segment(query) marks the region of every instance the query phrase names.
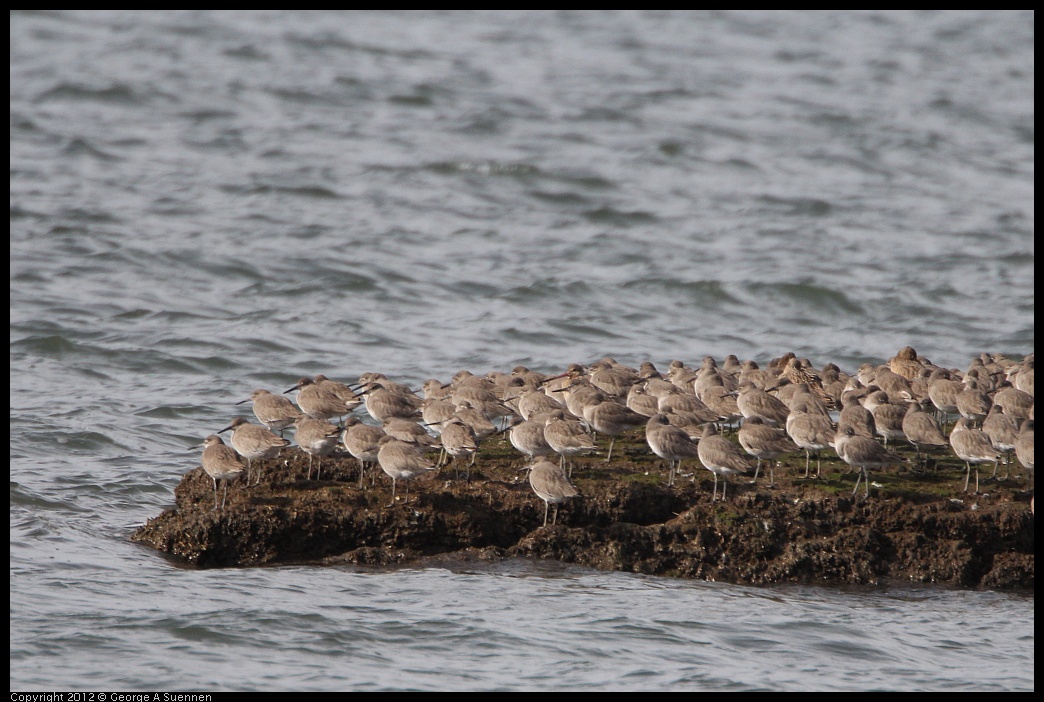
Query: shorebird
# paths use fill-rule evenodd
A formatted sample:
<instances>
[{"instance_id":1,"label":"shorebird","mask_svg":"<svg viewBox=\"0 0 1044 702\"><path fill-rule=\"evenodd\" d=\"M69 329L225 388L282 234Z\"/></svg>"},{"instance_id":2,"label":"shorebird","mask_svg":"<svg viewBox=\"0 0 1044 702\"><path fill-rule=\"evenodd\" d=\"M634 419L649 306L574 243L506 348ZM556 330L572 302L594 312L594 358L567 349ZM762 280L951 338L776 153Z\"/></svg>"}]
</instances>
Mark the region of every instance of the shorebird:
<instances>
[{"instance_id":1,"label":"shorebird","mask_svg":"<svg viewBox=\"0 0 1044 702\"><path fill-rule=\"evenodd\" d=\"M425 426L429 427L437 434L441 432L443 425L455 415L456 409L455 405L447 399L428 398L423 400L421 408L423 422Z\"/></svg>"},{"instance_id":2,"label":"shorebird","mask_svg":"<svg viewBox=\"0 0 1044 702\"><path fill-rule=\"evenodd\" d=\"M659 400L654 396L648 393L645 389L643 385L638 384L631 387L626 400L626 406L639 414L647 417L651 417L659 412Z\"/></svg>"},{"instance_id":3,"label":"shorebird","mask_svg":"<svg viewBox=\"0 0 1044 702\"><path fill-rule=\"evenodd\" d=\"M584 420L598 433L611 437L610 445L605 462L610 462L616 437L628 430L637 427L642 426L647 422L647 418L617 402L609 400L607 396L602 394L592 399L592 403L584 408Z\"/></svg>"},{"instance_id":4,"label":"shorebird","mask_svg":"<svg viewBox=\"0 0 1044 702\"><path fill-rule=\"evenodd\" d=\"M471 407L480 412L485 419L490 422L509 415L514 414L514 410L502 403L494 390L494 385L484 378L480 378L485 384L479 385L475 382L468 382L455 384L451 391L450 399L458 410L467 403ZM469 378L476 378L476 376L469 376Z\"/></svg>"},{"instance_id":5,"label":"shorebird","mask_svg":"<svg viewBox=\"0 0 1044 702\"><path fill-rule=\"evenodd\" d=\"M726 499L727 482L727 476L731 474L743 474L749 471L750 463L744 456L739 447L718 433L713 423L707 423L704 427L704 431L698 445L698 456L704 467L713 472L715 479L713 500L716 500L718 474L722 474L723 484L723 500Z\"/></svg>"},{"instance_id":6,"label":"shorebird","mask_svg":"<svg viewBox=\"0 0 1044 702\"><path fill-rule=\"evenodd\" d=\"M246 468L241 459L233 449L225 445L220 437L216 435L208 435L203 443L192 447L188 450L204 448L201 460L203 469L212 479L214 486L215 509L218 509L217 496L217 480L224 480L224 491L220 507L224 508L227 495L228 482L239 476Z\"/></svg>"},{"instance_id":7,"label":"shorebird","mask_svg":"<svg viewBox=\"0 0 1044 702\"><path fill-rule=\"evenodd\" d=\"M412 419L421 417L420 406L420 401L414 396L395 390L381 382L374 381L365 386L364 393L366 410L374 420L381 423L390 418L399 418Z\"/></svg>"},{"instance_id":8,"label":"shorebird","mask_svg":"<svg viewBox=\"0 0 1044 702\"><path fill-rule=\"evenodd\" d=\"M518 398L517 410L519 415L525 420L529 420L534 414L541 413L549 413L557 410L561 410L565 409L565 405L556 399L548 395L541 389L533 389L522 393Z\"/></svg>"},{"instance_id":9,"label":"shorebird","mask_svg":"<svg viewBox=\"0 0 1044 702\"><path fill-rule=\"evenodd\" d=\"M882 436L886 447L888 446L889 440L897 441L906 439L903 427L903 422L909 408L905 405L893 404L889 401L889 396L883 391L875 392L877 404L871 409L876 434Z\"/></svg>"},{"instance_id":10,"label":"shorebird","mask_svg":"<svg viewBox=\"0 0 1044 702\"><path fill-rule=\"evenodd\" d=\"M538 457L547 456L555 452L545 437L545 429L547 414L536 414L532 419L523 421L516 424L509 430L509 440L511 444L531 461Z\"/></svg>"},{"instance_id":11,"label":"shorebird","mask_svg":"<svg viewBox=\"0 0 1044 702\"><path fill-rule=\"evenodd\" d=\"M1016 457L1026 470L1032 472L1034 468L1034 420L1027 419L1022 422L1019 435L1017 439L1015 449Z\"/></svg>"},{"instance_id":12,"label":"shorebird","mask_svg":"<svg viewBox=\"0 0 1044 702\"><path fill-rule=\"evenodd\" d=\"M523 365L517 365L511 370L509 378L520 378L525 386L539 387L549 376L543 373L533 371Z\"/></svg>"},{"instance_id":13,"label":"shorebird","mask_svg":"<svg viewBox=\"0 0 1044 702\"><path fill-rule=\"evenodd\" d=\"M916 351L911 346L905 346L898 352L896 356L890 359L888 363L890 370L909 381L913 380L919 376L924 367L918 359Z\"/></svg>"},{"instance_id":14,"label":"shorebird","mask_svg":"<svg viewBox=\"0 0 1044 702\"><path fill-rule=\"evenodd\" d=\"M529 482L536 495L545 502L545 512L543 526L546 527L549 508L550 504L556 504L552 525L556 523L559 504L579 495L578 489L570 482L563 468L543 458L527 466L529 473Z\"/></svg>"},{"instance_id":15,"label":"shorebird","mask_svg":"<svg viewBox=\"0 0 1044 702\"><path fill-rule=\"evenodd\" d=\"M317 481L321 473L321 463L322 457L331 453L337 445L341 429L337 426L323 420L316 419L309 416L304 416L295 423L296 428L295 439L299 446L309 457L308 479L310 480L313 456L319 456L317 475Z\"/></svg>"},{"instance_id":16,"label":"shorebird","mask_svg":"<svg viewBox=\"0 0 1044 702\"><path fill-rule=\"evenodd\" d=\"M739 409L736 398L722 385L714 385L707 388L699 398L718 416L720 421L731 424L743 416Z\"/></svg>"},{"instance_id":17,"label":"shorebird","mask_svg":"<svg viewBox=\"0 0 1044 702\"><path fill-rule=\"evenodd\" d=\"M675 388L658 395L657 413L666 413L673 412L679 414L685 414L693 416L700 424L719 420L718 415L693 394L686 393Z\"/></svg>"},{"instance_id":18,"label":"shorebird","mask_svg":"<svg viewBox=\"0 0 1044 702\"><path fill-rule=\"evenodd\" d=\"M992 398L994 403L1002 405L1006 415L1022 420L1029 418L1031 410L1034 404L1034 397L1009 385L1008 381L1004 381L1005 385L996 391Z\"/></svg>"},{"instance_id":19,"label":"shorebird","mask_svg":"<svg viewBox=\"0 0 1044 702\"><path fill-rule=\"evenodd\" d=\"M302 413L289 399L280 395L275 395L264 389L258 389L253 392L250 398L236 403L238 406L252 401L254 414L259 421L267 426L270 431L278 431L281 438L285 429L293 424Z\"/></svg>"},{"instance_id":20,"label":"shorebird","mask_svg":"<svg viewBox=\"0 0 1044 702\"><path fill-rule=\"evenodd\" d=\"M683 412L676 412L668 408L662 412L667 418L670 425L680 428L683 431L694 441L698 441L703 432L703 427L707 422L696 415Z\"/></svg>"},{"instance_id":21,"label":"shorebird","mask_svg":"<svg viewBox=\"0 0 1044 702\"><path fill-rule=\"evenodd\" d=\"M392 480L393 485L391 503L387 506L393 506L395 502L395 493L397 479L407 481L436 469L435 465L421 453L415 445L399 441L387 435L379 441L378 462L382 469ZM408 481L405 499L408 499Z\"/></svg>"},{"instance_id":22,"label":"shorebird","mask_svg":"<svg viewBox=\"0 0 1044 702\"><path fill-rule=\"evenodd\" d=\"M769 387L776 382L776 377L767 371L760 368L755 361L749 359L742 364L739 374L736 375L737 385L745 381L761 388ZM702 395L701 389L697 385L696 390L698 395Z\"/></svg>"},{"instance_id":23,"label":"shorebird","mask_svg":"<svg viewBox=\"0 0 1044 702\"><path fill-rule=\"evenodd\" d=\"M774 396L748 382L740 384L736 400L737 406L745 419L755 416L761 416L767 424L774 426L784 425L790 409L780 400Z\"/></svg>"},{"instance_id":24,"label":"shorebird","mask_svg":"<svg viewBox=\"0 0 1044 702\"><path fill-rule=\"evenodd\" d=\"M604 394L585 380L579 380L564 387L550 391L561 397L570 413L579 418L585 418L585 408L594 402L596 398L603 398Z\"/></svg>"},{"instance_id":25,"label":"shorebird","mask_svg":"<svg viewBox=\"0 0 1044 702\"><path fill-rule=\"evenodd\" d=\"M360 468L358 487L362 488L365 469L367 465L377 462L378 453L380 440L386 435L382 428L366 424L356 417L348 417L341 437L341 441L350 454L358 460Z\"/></svg>"},{"instance_id":26,"label":"shorebird","mask_svg":"<svg viewBox=\"0 0 1044 702\"><path fill-rule=\"evenodd\" d=\"M280 449L290 445L290 441L277 436L265 427L252 424L240 417L236 417L231 421L230 425L219 431L218 435L232 429L230 442L233 448L241 456L247 460L247 485L250 485L251 467L252 460L262 460L276 457L279 453ZM256 484L260 483L261 471L259 467Z\"/></svg>"},{"instance_id":27,"label":"shorebird","mask_svg":"<svg viewBox=\"0 0 1044 702\"><path fill-rule=\"evenodd\" d=\"M821 466L821 452L831 446L836 433L835 429L828 415L805 411L809 405L796 402L787 419L786 430L793 442L806 452L806 469L805 478L809 478L810 466L810 454L815 451L817 458L817 472L816 477L820 478Z\"/></svg>"},{"instance_id":28,"label":"shorebird","mask_svg":"<svg viewBox=\"0 0 1044 702\"><path fill-rule=\"evenodd\" d=\"M448 400L451 392L451 385L442 383L436 379L432 378L425 381L422 385L421 389L425 399L442 400Z\"/></svg>"},{"instance_id":29,"label":"shorebird","mask_svg":"<svg viewBox=\"0 0 1044 702\"><path fill-rule=\"evenodd\" d=\"M818 397L828 408L833 408L834 404L833 398L825 389L820 375L815 372L810 363L806 366L801 359L791 358L783 368L781 372L781 378L785 379L794 385L806 385L810 393Z\"/></svg>"},{"instance_id":30,"label":"shorebird","mask_svg":"<svg viewBox=\"0 0 1044 702\"><path fill-rule=\"evenodd\" d=\"M965 389L956 397L957 408L962 417L970 420L972 426L981 423L987 414L992 403L988 395L980 386L979 382L975 380L966 380Z\"/></svg>"},{"instance_id":31,"label":"shorebird","mask_svg":"<svg viewBox=\"0 0 1044 702\"><path fill-rule=\"evenodd\" d=\"M439 440L431 435L419 424L414 420L397 417L390 417L381 424L385 434L392 436L401 441L418 445L422 450L434 449L440 447Z\"/></svg>"},{"instance_id":32,"label":"shorebird","mask_svg":"<svg viewBox=\"0 0 1044 702\"><path fill-rule=\"evenodd\" d=\"M324 420L343 417L349 413L350 409L345 402L335 395L322 388L311 378L304 377L299 380L297 384L282 394L286 394L298 389L297 403L303 413L316 420Z\"/></svg>"},{"instance_id":33,"label":"shorebird","mask_svg":"<svg viewBox=\"0 0 1044 702\"><path fill-rule=\"evenodd\" d=\"M481 442L496 432L497 428L483 412L478 409L468 400L463 400L460 404L456 405L455 415L459 417L465 424L469 425L475 434L477 442Z\"/></svg>"},{"instance_id":34,"label":"shorebird","mask_svg":"<svg viewBox=\"0 0 1044 702\"><path fill-rule=\"evenodd\" d=\"M560 455L560 467L564 468L567 455L569 459L568 475L571 479L572 456L592 453L597 451L597 447L592 439L584 430L579 420L570 415L564 410L555 410L547 415L543 433L546 442L554 452Z\"/></svg>"},{"instance_id":35,"label":"shorebird","mask_svg":"<svg viewBox=\"0 0 1044 702\"><path fill-rule=\"evenodd\" d=\"M929 449L947 446L948 442L937 421L923 410L921 403L914 400L908 400L909 406L902 424L902 429L907 441L914 446L919 462L921 448Z\"/></svg>"},{"instance_id":36,"label":"shorebird","mask_svg":"<svg viewBox=\"0 0 1044 702\"><path fill-rule=\"evenodd\" d=\"M964 492L968 491L972 464L976 464L976 489L974 493L978 494L979 475L977 465L983 463L997 463L1001 454L994 448L988 435L981 430L973 427L970 419L962 416L956 423L949 437L950 445L956 455L966 463L966 478Z\"/></svg>"},{"instance_id":37,"label":"shorebird","mask_svg":"<svg viewBox=\"0 0 1044 702\"><path fill-rule=\"evenodd\" d=\"M699 456L697 444L684 430L670 424L668 416L663 413L658 413L649 419L645 428L645 435L646 441L652 451L659 457L668 461L669 465L668 487L673 486L677 469L684 458L695 458Z\"/></svg>"},{"instance_id":38,"label":"shorebird","mask_svg":"<svg viewBox=\"0 0 1044 702\"><path fill-rule=\"evenodd\" d=\"M696 382L704 375L712 375L718 378L718 380L724 380L719 374L715 364L713 366L713 359L710 359L711 367L695 370L685 365L682 361L675 359L669 365L665 378L667 380L683 391L691 389Z\"/></svg>"},{"instance_id":39,"label":"shorebird","mask_svg":"<svg viewBox=\"0 0 1044 702\"><path fill-rule=\"evenodd\" d=\"M1010 457L1015 448L1020 429L1020 423L1018 419L1012 416L1008 415L1004 406L995 401L982 423L982 431L988 435L994 448L1002 453L1006 467L1005 481L1010 474ZM997 471L997 463L991 478L995 480Z\"/></svg>"},{"instance_id":40,"label":"shorebird","mask_svg":"<svg viewBox=\"0 0 1044 702\"><path fill-rule=\"evenodd\" d=\"M832 364L828 364L823 367L821 377L824 394L831 399L832 403L829 406L837 408L842 406L841 396L848 380L848 376L841 373L839 369Z\"/></svg>"},{"instance_id":41,"label":"shorebird","mask_svg":"<svg viewBox=\"0 0 1044 702\"><path fill-rule=\"evenodd\" d=\"M640 380L637 372L618 366L613 366L606 359L595 363L589 367L588 376L590 383L614 400L624 400L633 385Z\"/></svg>"},{"instance_id":42,"label":"shorebird","mask_svg":"<svg viewBox=\"0 0 1044 702\"><path fill-rule=\"evenodd\" d=\"M770 486L774 484L774 470L771 462L782 455L800 450L799 446L791 440L784 429L770 426L759 416L751 416L744 421L738 433L739 443L747 453L757 458L757 466L754 478L751 482L755 482L760 472L760 464L763 459L770 461Z\"/></svg>"},{"instance_id":43,"label":"shorebird","mask_svg":"<svg viewBox=\"0 0 1044 702\"><path fill-rule=\"evenodd\" d=\"M478 447L478 442L471 427L458 417L453 417L444 425L441 437L442 445L445 453L452 457L452 462L454 466L455 477L459 477L457 458L470 458L466 472L466 481L470 481L470 468L474 463Z\"/></svg>"},{"instance_id":44,"label":"shorebird","mask_svg":"<svg viewBox=\"0 0 1044 702\"><path fill-rule=\"evenodd\" d=\"M1025 357L1021 364L1017 364L1007 372L1008 377L1016 388L1032 396L1034 395L1034 355L1030 354Z\"/></svg>"},{"instance_id":45,"label":"shorebird","mask_svg":"<svg viewBox=\"0 0 1044 702\"><path fill-rule=\"evenodd\" d=\"M317 374L314 378L314 382L322 390L335 396L343 402L347 408L349 412L363 404L363 399L349 386L343 383L329 379L324 374Z\"/></svg>"},{"instance_id":46,"label":"shorebird","mask_svg":"<svg viewBox=\"0 0 1044 702\"><path fill-rule=\"evenodd\" d=\"M928 386L929 398L938 411L942 414L942 424L944 428L947 423L949 415L959 414L957 403L957 396L965 389L961 382L951 379L949 371L942 368L934 369L928 379Z\"/></svg>"},{"instance_id":47,"label":"shorebird","mask_svg":"<svg viewBox=\"0 0 1044 702\"><path fill-rule=\"evenodd\" d=\"M904 462L902 458L889 451L873 439L857 433L854 427L850 426L843 430L839 429L835 442L835 449L841 459L850 466L859 470L855 487L852 494L855 495L861 479L864 483L865 495L869 496L869 468L875 469Z\"/></svg>"},{"instance_id":48,"label":"shorebird","mask_svg":"<svg viewBox=\"0 0 1044 702\"><path fill-rule=\"evenodd\" d=\"M855 434L872 439L876 434L876 428L872 413L862 406L857 398L850 395L844 400L845 404L839 415L837 426L837 434L843 434L848 427L853 429Z\"/></svg>"}]
</instances>

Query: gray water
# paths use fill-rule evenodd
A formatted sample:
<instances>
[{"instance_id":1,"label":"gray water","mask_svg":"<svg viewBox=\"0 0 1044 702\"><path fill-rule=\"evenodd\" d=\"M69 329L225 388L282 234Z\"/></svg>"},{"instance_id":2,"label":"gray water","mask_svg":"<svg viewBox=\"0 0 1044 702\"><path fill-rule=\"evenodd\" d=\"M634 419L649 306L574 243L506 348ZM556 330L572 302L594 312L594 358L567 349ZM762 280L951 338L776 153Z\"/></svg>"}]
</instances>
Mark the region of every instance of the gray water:
<instances>
[{"instance_id":1,"label":"gray water","mask_svg":"<svg viewBox=\"0 0 1044 702\"><path fill-rule=\"evenodd\" d=\"M644 577L528 561L394 570L296 567L209 571L187 569L129 541L133 528L173 504L173 487L198 461L184 449L227 423L255 387L282 390L316 372L347 381L374 370L406 383L524 365L546 372L609 355L632 365L735 355L764 362L787 351L851 371L864 361L881 362L908 343L937 364L964 368L980 351L1025 355L1033 350L1034 16L1033 12L613 13L280 13L15 12L11 16L11 686L12 690L329 689L362 690L1033 690L1033 598L1000 593L910 589L755 588Z\"/></svg>"}]
</instances>

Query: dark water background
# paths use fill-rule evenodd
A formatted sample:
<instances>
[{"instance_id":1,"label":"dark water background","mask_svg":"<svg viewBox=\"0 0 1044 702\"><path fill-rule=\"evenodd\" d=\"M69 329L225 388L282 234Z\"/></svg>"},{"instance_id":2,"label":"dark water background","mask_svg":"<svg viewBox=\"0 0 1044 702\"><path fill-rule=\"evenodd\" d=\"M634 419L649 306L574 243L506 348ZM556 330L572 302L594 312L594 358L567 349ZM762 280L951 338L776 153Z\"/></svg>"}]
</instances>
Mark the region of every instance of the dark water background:
<instances>
[{"instance_id":1,"label":"dark water background","mask_svg":"<svg viewBox=\"0 0 1044 702\"><path fill-rule=\"evenodd\" d=\"M983 592L750 588L602 573L544 563L380 571L294 567L202 572L182 568L127 540L134 527L173 503L173 486L196 464L184 449L227 423L253 388L284 389L305 373L348 380L374 370L406 383L526 365L545 372L609 355L632 365L735 355L764 362L787 351L851 371L863 361L881 362L908 343L938 364L963 368L982 350L1019 356L1033 351L1034 16L1033 12L611 13L342 13L274 12L14 12L11 25L11 689L635 689L828 689L1033 690L1033 598Z\"/></svg>"}]
</instances>

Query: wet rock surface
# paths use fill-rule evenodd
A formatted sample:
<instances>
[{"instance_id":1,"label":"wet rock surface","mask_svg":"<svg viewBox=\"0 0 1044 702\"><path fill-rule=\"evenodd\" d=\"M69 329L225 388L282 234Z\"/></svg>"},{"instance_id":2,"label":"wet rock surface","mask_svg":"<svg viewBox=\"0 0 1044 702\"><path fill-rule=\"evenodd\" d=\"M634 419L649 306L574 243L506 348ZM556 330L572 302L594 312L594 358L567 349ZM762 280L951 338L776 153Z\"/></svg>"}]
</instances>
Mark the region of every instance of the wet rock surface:
<instances>
[{"instance_id":1,"label":"wet rock surface","mask_svg":"<svg viewBox=\"0 0 1044 702\"><path fill-rule=\"evenodd\" d=\"M200 568L294 563L384 565L531 557L553 559L600 569L740 583L872 584L934 583L949 587L1032 591L1034 586L1034 522L1025 472L1003 480L980 483L980 494L963 493L964 463L941 460L924 471L896 470L872 474L870 498L851 494L855 479L838 460L823 462L823 479L804 479L804 457L794 456L776 468L772 487L764 473L753 486L749 477L731 480L727 500L712 501L713 476L696 461L686 461L675 487L667 488L667 466L648 451L637 431L607 466L598 456L578 460L572 477L582 496L560 506L556 523L543 526L544 504L529 487L522 458L500 437L484 443L468 482L451 467L410 482L408 498L401 482L392 504L390 479L377 467L368 468L360 489L358 461L350 457L324 457L321 480L306 480L308 458L295 447L264 463L260 485L247 487L243 478L230 484L225 508L214 509L213 484L200 467L187 473L175 490L175 506L140 527L131 538Z\"/></svg>"}]
</instances>

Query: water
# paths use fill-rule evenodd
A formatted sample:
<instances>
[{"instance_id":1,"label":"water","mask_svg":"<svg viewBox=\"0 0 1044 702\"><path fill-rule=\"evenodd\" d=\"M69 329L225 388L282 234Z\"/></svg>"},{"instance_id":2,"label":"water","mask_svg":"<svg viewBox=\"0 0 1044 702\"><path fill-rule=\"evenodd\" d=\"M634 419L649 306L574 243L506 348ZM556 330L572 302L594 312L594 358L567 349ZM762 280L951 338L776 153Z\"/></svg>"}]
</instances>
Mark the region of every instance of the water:
<instances>
[{"instance_id":1,"label":"water","mask_svg":"<svg viewBox=\"0 0 1044 702\"><path fill-rule=\"evenodd\" d=\"M963 367L984 349L1020 356L1033 350L1033 13L281 13L13 13L11 26L11 689L701 689L806 689L1033 690L1033 598L985 592L754 588L665 580L532 563L378 571L290 567L206 572L187 570L127 540L134 527L173 503L173 486L197 463L184 449L227 422L254 388L287 389L301 376L322 373L344 381L375 369L405 383L523 365L546 372L609 355L632 365L735 355L764 362L787 351L847 369L888 358L908 343L940 365Z\"/></svg>"}]
</instances>

